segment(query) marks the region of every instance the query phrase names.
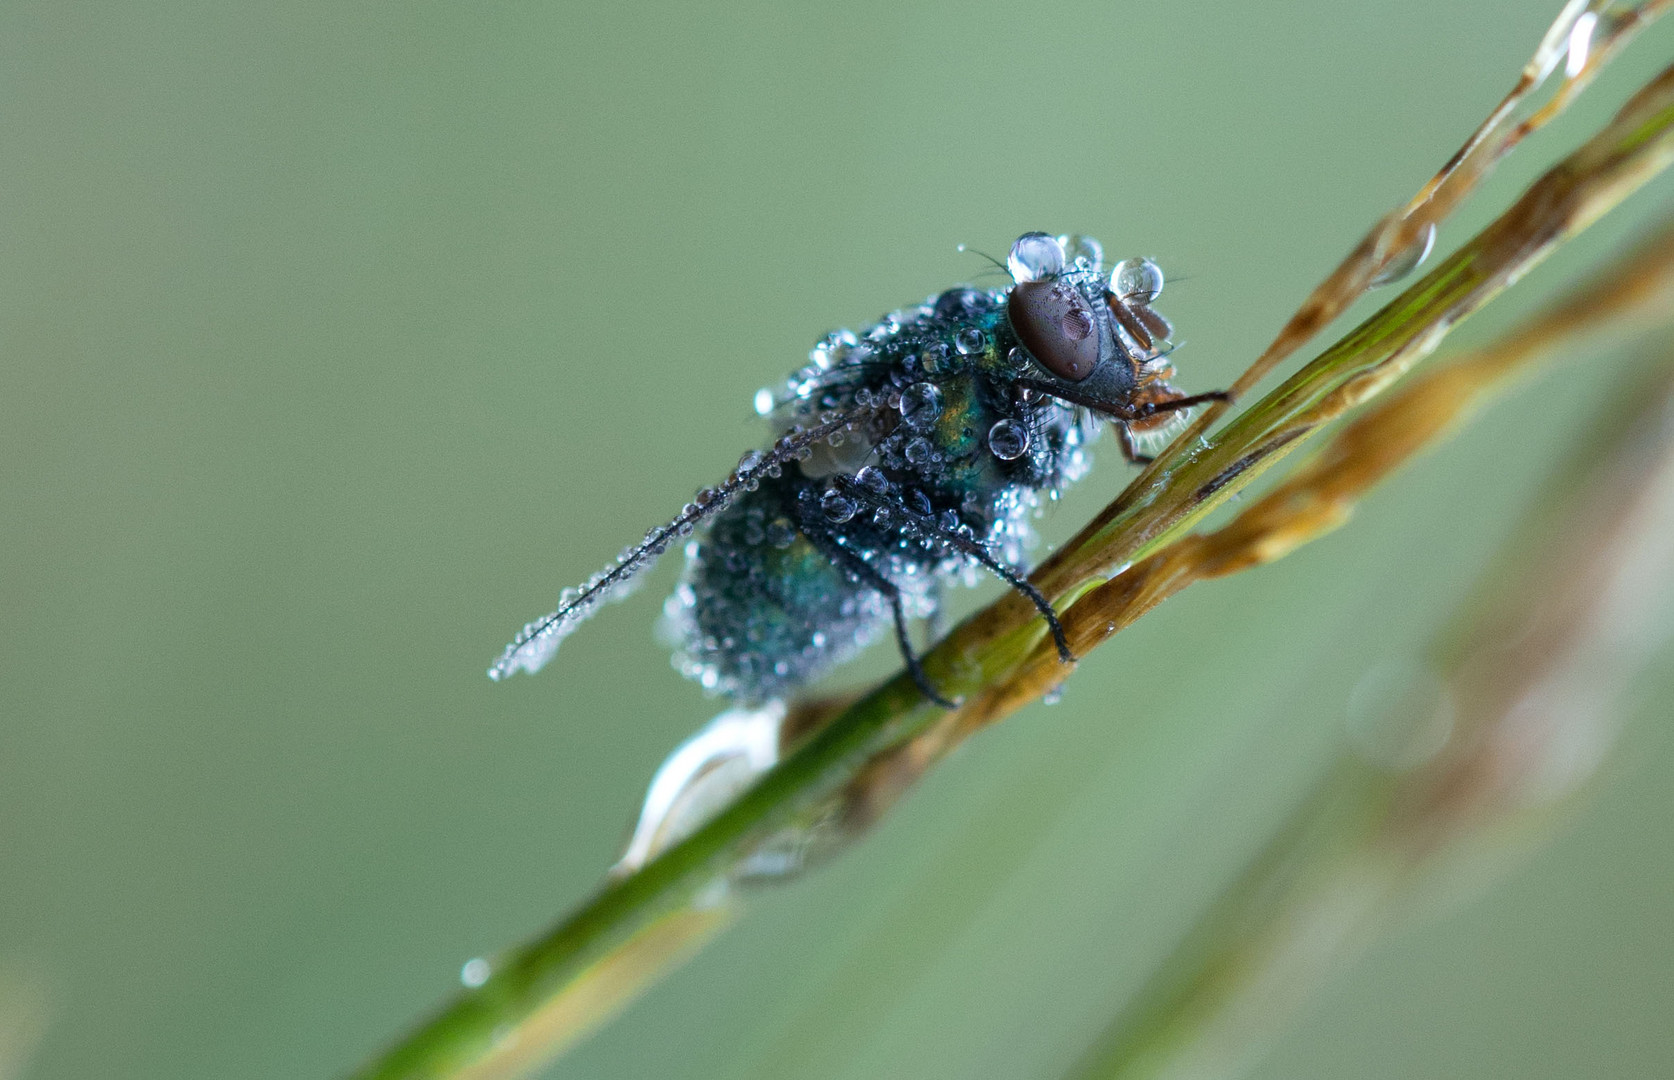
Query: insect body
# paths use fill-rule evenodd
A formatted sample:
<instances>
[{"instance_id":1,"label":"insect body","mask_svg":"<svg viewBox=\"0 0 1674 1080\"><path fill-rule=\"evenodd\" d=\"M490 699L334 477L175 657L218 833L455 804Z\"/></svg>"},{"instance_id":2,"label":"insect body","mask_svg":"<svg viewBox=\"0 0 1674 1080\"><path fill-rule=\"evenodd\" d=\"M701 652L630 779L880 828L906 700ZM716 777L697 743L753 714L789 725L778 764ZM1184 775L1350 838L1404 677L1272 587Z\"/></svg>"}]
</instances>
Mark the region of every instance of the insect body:
<instances>
[{"instance_id":1,"label":"insect body","mask_svg":"<svg viewBox=\"0 0 1674 1080\"><path fill-rule=\"evenodd\" d=\"M780 393L759 392L756 409L774 421L780 436L766 451L749 451L725 482L702 491L673 521L652 531L590 582L561 596L558 611L528 624L488 671L492 678L543 666L566 635L669 546L687 537L685 573L665 610L678 668L710 690L753 704L790 695L892 628L908 670L927 697L949 705L922 671L908 634L910 619L934 614L942 585L957 572L984 567L1025 595L1046 619L1063 660L1073 660L1052 606L1016 569L1033 538L1030 522L1043 493L1052 496L1087 471L1086 446L1104 419L1116 423L1125 457L1141 462L1136 436L1166 426L1183 409L1222 394L1185 395L1168 384L1168 323L1150 307L1163 285L1162 273L1148 260L1126 260L1106 273L1096 241L1029 233L1014 243L1007 265L1014 282L1005 289L954 288L915 307L892 313L859 335L840 330L821 341Z\"/></svg>"}]
</instances>

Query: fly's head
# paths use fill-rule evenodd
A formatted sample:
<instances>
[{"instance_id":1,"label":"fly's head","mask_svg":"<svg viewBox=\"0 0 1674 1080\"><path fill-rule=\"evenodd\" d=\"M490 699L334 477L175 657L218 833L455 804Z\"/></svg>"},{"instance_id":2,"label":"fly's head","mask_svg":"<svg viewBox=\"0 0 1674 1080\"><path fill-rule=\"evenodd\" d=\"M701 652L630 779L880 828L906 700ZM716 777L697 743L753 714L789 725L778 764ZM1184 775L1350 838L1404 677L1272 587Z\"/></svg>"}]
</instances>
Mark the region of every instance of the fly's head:
<instances>
[{"instance_id":1,"label":"fly's head","mask_svg":"<svg viewBox=\"0 0 1674 1080\"><path fill-rule=\"evenodd\" d=\"M1019 347L1008 352L1008 373L1017 388L1082 407L1137 432L1167 425L1173 414L1166 404L1184 397L1166 382L1173 372L1166 359L1172 327L1151 306L1163 289L1163 272L1149 259L1127 259L1106 272L1097 242L1081 237L1056 238L1039 232L1022 235L1012 247L1007 264L1015 283L1006 298L1005 322Z\"/></svg>"}]
</instances>

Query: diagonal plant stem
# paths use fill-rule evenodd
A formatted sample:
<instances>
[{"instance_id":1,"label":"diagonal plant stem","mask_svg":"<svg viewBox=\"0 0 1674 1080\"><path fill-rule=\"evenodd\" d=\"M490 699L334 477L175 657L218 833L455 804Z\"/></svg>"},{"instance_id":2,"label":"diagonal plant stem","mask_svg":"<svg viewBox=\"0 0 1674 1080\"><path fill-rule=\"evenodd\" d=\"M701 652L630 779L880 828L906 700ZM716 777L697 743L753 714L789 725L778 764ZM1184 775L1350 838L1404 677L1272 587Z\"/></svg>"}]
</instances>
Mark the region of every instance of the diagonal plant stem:
<instances>
[{"instance_id":1,"label":"diagonal plant stem","mask_svg":"<svg viewBox=\"0 0 1674 1080\"><path fill-rule=\"evenodd\" d=\"M1507 859L1491 857L1511 837L1526 846L1592 777L1620 722L1621 698L1674 623L1674 563L1668 559L1668 537L1674 529L1674 340L1663 335L1656 369L1610 407L1585 445L1585 464L1566 469L1486 579L1490 583L1431 649L1432 660L1403 720L1409 730L1450 723L1443 740L1406 767L1379 766L1354 747L1344 747L1319 784L1110 1024L1071 1075L1078 1080L1235 1076L1253 1061L1304 997L1412 900L1417 890L1468 860L1474 877ZM1499 377L1528 339L1516 334L1508 342L1426 376L1346 430L1332 451L1357 456L1367 437L1430 430L1457 414L1457 398Z\"/></svg>"},{"instance_id":2,"label":"diagonal plant stem","mask_svg":"<svg viewBox=\"0 0 1674 1080\"><path fill-rule=\"evenodd\" d=\"M1438 227L1521 141L1560 114L1630 40L1668 9L1671 0L1659 0L1621 5L1602 0L1569 0L1521 71L1511 91L1435 175L1408 202L1385 215L1314 290L1262 354L1229 388L1235 398L1246 393L1347 309L1386 274L1416 250L1426 250ZM1224 414L1231 404L1219 403L1208 407L1133 485L1134 489L1155 484L1180 452ZM1516 120L1518 112L1563 64L1562 80L1550 100L1523 120Z\"/></svg>"},{"instance_id":3,"label":"diagonal plant stem","mask_svg":"<svg viewBox=\"0 0 1674 1080\"><path fill-rule=\"evenodd\" d=\"M1492 345L1417 379L1346 426L1320 454L1218 531L1190 535L1147 558L1087 594L1062 618L1073 648L1084 652L1195 580L1222 576L1272 561L1344 524L1361 496L1395 469L1468 417L1511 379L1527 375L1539 361L1595 340L1601 330L1660 324L1674 319L1674 222L1670 222L1632 253ZM1393 363L1359 373L1297 414L1294 428L1312 430L1390 385L1407 367ZM1006 699L981 702L966 710L966 725L1015 709L1011 697L1037 695L1061 676L1039 649L1023 670L999 690ZM1288 442L1274 446L1271 455L1288 450Z\"/></svg>"},{"instance_id":4,"label":"diagonal plant stem","mask_svg":"<svg viewBox=\"0 0 1674 1080\"><path fill-rule=\"evenodd\" d=\"M595 992L602 972L613 992L593 999L608 1004L622 1000L656 973L651 969L619 966L620 958L672 924L699 928L673 936L670 954L714 929L700 914L715 902L713 889L742 859L776 836L806 832L831 819L833 806L849 807L851 823L864 824L866 806L880 808L968 732L1005 716L1063 678L1063 669L1040 664L1041 631L1033 609L1007 596L962 624L924 660L935 681L966 700L949 713L928 702L904 675L885 683L821 726L730 807L634 873L612 881L546 934L500 958L485 982L468 991L354 1075L363 1079L512 1075L548 1051L536 1044L575 1036L578 1027L538 1023ZM1436 346L1448 330L1674 160L1674 74L1671 68L1645 87L1609 125L1534 185L1513 208L1392 302L1226 427L1147 473L1032 577L1060 607L1082 654L1190 580L1230 572L1283 553L1312 533L1298 532L1289 546L1274 547L1272 521L1250 539L1267 547L1239 549L1228 532L1218 547L1184 534L1207 514L1335 417L1380 392ZM1170 557L1170 544L1186 544L1167 576L1135 560ZM607 1009L577 1007L570 1014L594 1023Z\"/></svg>"}]
</instances>

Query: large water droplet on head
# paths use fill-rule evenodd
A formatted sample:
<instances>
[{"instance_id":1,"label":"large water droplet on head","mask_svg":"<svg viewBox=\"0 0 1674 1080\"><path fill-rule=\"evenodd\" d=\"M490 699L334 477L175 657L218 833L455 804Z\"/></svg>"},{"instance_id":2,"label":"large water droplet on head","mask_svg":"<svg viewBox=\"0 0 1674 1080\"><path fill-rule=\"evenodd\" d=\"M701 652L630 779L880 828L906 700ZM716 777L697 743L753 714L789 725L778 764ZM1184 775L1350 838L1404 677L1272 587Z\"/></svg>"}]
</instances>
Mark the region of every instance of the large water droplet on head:
<instances>
[{"instance_id":1,"label":"large water droplet on head","mask_svg":"<svg viewBox=\"0 0 1674 1080\"><path fill-rule=\"evenodd\" d=\"M1069 260L1079 268L1090 269L1097 269L1102 262L1103 252L1102 245L1092 237L1080 235L1071 235L1058 238Z\"/></svg>"},{"instance_id":2,"label":"large water droplet on head","mask_svg":"<svg viewBox=\"0 0 1674 1080\"><path fill-rule=\"evenodd\" d=\"M904 424L914 430L922 430L934 424L942 413L942 397L938 387L929 382L919 382L908 387L902 394L899 406Z\"/></svg>"},{"instance_id":3,"label":"large water droplet on head","mask_svg":"<svg viewBox=\"0 0 1674 1080\"><path fill-rule=\"evenodd\" d=\"M1013 460L1023 455L1029 447L1029 431L1024 425L1014 419L1004 419L995 423L989 430L988 441L990 451L1001 460Z\"/></svg>"},{"instance_id":4,"label":"large water droplet on head","mask_svg":"<svg viewBox=\"0 0 1674 1080\"><path fill-rule=\"evenodd\" d=\"M955 337L955 346L958 352L963 355L973 355L983 351L986 344L986 338L982 331L972 327L966 327L958 332Z\"/></svg>"},{"instance_id":5,"label":"large water droplet on head","mask_svg":"<svg viewBox=\"0 0 1674 1080\"><path fill-rule=\"evenodd\" d=\"M1056 238L1040 232L1030 232L1023 235L1013 245L1007 259L1007 266L1014 280L1018 283L1048 279L1054 277L1063 272L1066 260L1064 248Z\"/></svg>"},{"instance_id":6,"label":"large water droplet on head","mask_svg":"<svg viewBox=\"0 0 1674 1080\"><path fill-rule=\"evenodd\" d=\"M1132 258L1121 261L1113 268L1111 274L1111 289L1120 299L1146 304L1153 303L1164 289L1164 274L1156 264L1147 258Z\"/></svg>"}]
</instances>

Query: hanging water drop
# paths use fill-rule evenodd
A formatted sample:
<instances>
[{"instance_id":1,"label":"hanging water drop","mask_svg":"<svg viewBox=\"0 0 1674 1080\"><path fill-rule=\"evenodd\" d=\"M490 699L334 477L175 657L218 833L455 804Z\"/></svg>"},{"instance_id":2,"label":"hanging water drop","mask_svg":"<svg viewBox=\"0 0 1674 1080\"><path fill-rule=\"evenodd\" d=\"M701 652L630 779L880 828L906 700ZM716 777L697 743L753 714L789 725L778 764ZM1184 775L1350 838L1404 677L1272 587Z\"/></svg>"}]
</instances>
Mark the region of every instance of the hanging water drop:
<instances>
[{"instance_id":1,"label":"hanging water drop","mask_svg":"<svg viewBox=\"0 0 1674 1080\"><path fill-rule=\"evenodd\" d=\"M1368 289L1389 285L1406 277L1425 262L1432 250L1436 239L1437 231L1434 223L1428 223L1410 245L1390 258L1384 266L1368 283Z\"/></svg>"}]
</instances>

